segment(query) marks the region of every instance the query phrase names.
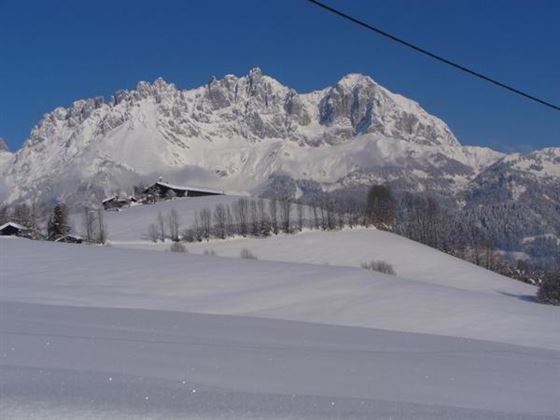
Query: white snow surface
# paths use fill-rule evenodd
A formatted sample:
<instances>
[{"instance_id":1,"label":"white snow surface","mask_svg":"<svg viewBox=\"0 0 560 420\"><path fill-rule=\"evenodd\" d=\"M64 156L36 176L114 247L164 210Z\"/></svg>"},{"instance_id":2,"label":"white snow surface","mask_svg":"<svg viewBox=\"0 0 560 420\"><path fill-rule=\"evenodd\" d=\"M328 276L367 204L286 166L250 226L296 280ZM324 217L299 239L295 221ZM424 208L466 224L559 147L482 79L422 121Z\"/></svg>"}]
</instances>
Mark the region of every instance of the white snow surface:
<instances>
[{"instance_id":1,"label":"white snow surface","mask_svg":"<svg viewBox=\"0 0 560 420\"><path fill-rule=\"evenodd\" d=\"M450 279L447 287L427 281L414 280L346 267L264 261L256 261L166 252L155 252L104 247L57 244L14 239L1 239L3 260L11 262L3 267L2 297L21 302L174 310L216 314L246 315L343 325L456 336L555 349L560 349L560 312L556 308L531 302L537 288L510 280L511 284L490 279L497 292L467 290L454 286L466 280L455 282ZM25 263L31 256L33 263Z\"/></svg>"},{"instance_id":2,"label":"white snow surface","mask_svg":"<svg viewBox=\"0 0 560 420\"><path fill-rule=\"evenodd\" d=\"M497 292L480 287L472 289L439 284L426 280L414 280L347 267L240 259L96 246L62 244L0 237L1 276L0 291L0 410L10 418L198 418L328 419L332 418L429 419L552 419L560 413L560 310L531 301L536 289L508 280L488 278Z\"/></svg>"},{"instance_id":3,"label":"white snow surface","mask_svg":"<svg viewBox=\"0 0 560 420\"><path fill-rule=\"evenodd\" d=\"M0 411L10 418L63 418L312 419L553 419L560 414L560 310L535 302L536 288L496 274L397 235L373 229L349 229L333 232L311 231L262 239L241 238L186 244L188 253L167 252L171 242L153 244L145 237L148 225L175 208L184 228L190 224L196 211L239 200L235 195L176 199L104 213L110 246L73 245L0 237ZM391 262L397 273L396 277L359 269L360 264L374 259ZM242 249L248 248L260 260L245 260L238 258ZM80 214L72 218L79 233ZM204 250L213 250L218 256L203 256Z\"/></svg>"},{"instance_id":4,"label":"white snow surface","mask_svg":"<svg viewBox=\"0 0 560 420\"><path fill-rule=\"evenodd\" d=\"M386 331L264 319L135 309L91 308L2 302L3 316L0 320L3 348L0 382L2 391L0 407L5 418L91 418L282 419L553 419L560 409L557 386L558 352L472 340Z\"/></svg>"}]
</instances>

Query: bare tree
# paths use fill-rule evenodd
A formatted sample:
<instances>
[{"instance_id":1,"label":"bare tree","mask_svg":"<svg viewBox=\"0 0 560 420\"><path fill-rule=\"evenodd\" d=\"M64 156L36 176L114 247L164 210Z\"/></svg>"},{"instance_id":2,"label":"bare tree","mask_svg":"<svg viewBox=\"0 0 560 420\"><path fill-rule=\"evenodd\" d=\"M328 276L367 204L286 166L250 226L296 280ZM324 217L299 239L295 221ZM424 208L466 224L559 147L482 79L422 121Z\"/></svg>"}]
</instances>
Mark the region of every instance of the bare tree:
<instances>
[{"instance_id":1,"label":"bare tree","mask_svg":"<svg viewBox=\"0 0 560 420\"><path fill-rule=\"evenodd\" d=\"M104 225L103 211L100 207L97 211L97 222L98 226L97 237L97 242L103 244L106 242L107 236L105 224Z\"/></svg>"},{"instance_id":2,"label":"bare tree","mask_svg":"<svg viewBox=\"0 0 560 420\"><path fill-rule=\"evenodd\" d=\"M148 236L154 243L158 241L160 235L159 234L159 230L157 225L153 223L148 227Z\"/></svg>"},{"instance_id":3,"label":"bare tree","mask_svg":"<svg viewBox=\"0 0 560 420\"><path fill-rule=\"evenodd\" d=\"M280 202L280 222L282 230L286 233L290 233L291 229L291 223L290 219L291 215L292 203L286 199Z\"/></svg>"},{"instance_id":4,"label":"bare tree","mask_svg":"<svg viewBox=\"0 0 560 420\"><path fill-rule=\"evenodd\" d=\"M319 229L320 227L319 213L319 209L317 205L317 203L312 203L313 220L315 229Z\"/></svg>"},{"instance_id":5,"label":"bare tree","mask_svg":"<svg viewBox=\"0 0 560 420\"><path fill-rule=\"evenodd\" d=\"M83 234L86 241L91 243L95 241L95 232L96 228L95 211L87 207L84 207L82 217Z\"/></svg>"},{"instance_id":6,"label":"bare tree","mask_svg":"<svg viewBox=\"0 0 560 420\"><path fill-rule=\"evenodd\" d=\"M257 203L255 200L250 200L249 207L250 232L252 236L259 236L260 231L259 226L259 215Z\"/></svg>"},{"instance_id":7,"label":"bare tree","mask_svg":"<svg viewBox=\"0 0 560 420\"><path fill-rule=\"evenodd\" d=\"M226 209L224 205L218 204L215 208L213 213L213 217L215 233L218 238L225 239L227 235L227 230L226 223L227 225L226 213Z\"/></svg>"},{"instance_id":8,"label":"bare tree","mask_svg":"<svg viewBox=\"0 0 560 420\"><path fill-rule=\"evenodd\" d=\"M210 236L211 236L212 226L212 220L211 213L209 209L206 208L201 210L199 216L200 220L201 234L204 239L209 240Z\"/></svg>"},{"instance_id":9,"label":"bare tree","mask_svg":"<svg viewBox=\"0 0 560 420\"><path fill-rule=\"evenodd\" d=\"M234 221L231 209L229 205L227 205L226 208L226 236L230 235L235 234L234 223Z\"/></svg>"},{"instance_id":10,"label":"bare tree","mask_svg":"<svg viewBox=\"0 0 560 420\"><path fill-rule=\"evenodd\" d=\"M298 202L296 206L297 216L297 224L298 230L301 232L303 230L304 224L304 212L305 208L303 204L304 203Z\"/></svg>"},{"instance_id":11,"label":"bare tree","mask_svg":"<svg viewBox=\"0 0 560 420\"><path fill-rule=\"evenodd\" d=\"M239 233L243 236L247 236L248 230L249 204L247 198L241 198L234 204L234 216L239 229Z\"/></svg>"},{"instance_id":12,"label":"bare tree","mask_svg":"<svg viewBox=\"0 0 560 420\"><path fill-rule=\"evenodd\" d=\"M272 231L274 234L278 234L279 230L278 219L278 203L276 199L273 199L269 201L269 211L271 226Z\"/></svg>"},{"instance_id":13,"label":"bare tree","mask_svg":"<svg viewBox=\"0 0 560 420\"><path fill-rule=\"evenodd\" d=\"M173 207L168 215L168 223L170 236L172 241L176 242L179 241L180 224L180 220L179 216L177 212Z\"/></svg>"},{"instance_id":14,"label":"bare tree","mask_svg":"<svg viewBox=\"0 0 560 420\"><path fill-rule=\"evenodd\" d=\"M165 223L163 215L159 212L157 218L157 224L159 231L160 239L163 243L165 240Z\"/></svg>"},{"instance_id":15,"label":"bare tree","mask_svg":"<svg viewBox=\"0 0 560 420\"><path fill-rule=\"evenodd\" d=\"M268 236L270 233L270 221L266 209L266 203L264 199L259 199L257 205L258 209L259 231L260 236Z\"/></svg>"},{"instance_id":16,"label":"bare tree","mask_svg":"<svg viewBox=\"0 0 560 420\"><path fill-rule=\"evenodd\" d=\"M199 212L198 211L194 213L193 223L191 229L192 235L191 235L194 240L201 241L203 236L202 231L202 226Z\"/></svg>"}]
</instances>

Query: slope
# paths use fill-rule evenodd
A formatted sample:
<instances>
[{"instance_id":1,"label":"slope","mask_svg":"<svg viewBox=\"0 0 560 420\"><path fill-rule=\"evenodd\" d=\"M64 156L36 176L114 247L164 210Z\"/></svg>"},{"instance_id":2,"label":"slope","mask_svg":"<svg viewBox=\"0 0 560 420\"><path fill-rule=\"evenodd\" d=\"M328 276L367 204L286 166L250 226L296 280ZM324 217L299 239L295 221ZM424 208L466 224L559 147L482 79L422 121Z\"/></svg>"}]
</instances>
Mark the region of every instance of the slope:
<instances>
[{"instance_id":1,"label":"slope","mask_svg":"<svg viewBox=\"0 0 560 420\"><path fill-rule=\"evenodd\" d=\"M199 254L212 250L220 256L239 257L241 249L247 248L260 259L279 261L358 267L363 263L373 260L384 260L392 264L399 276L445 286L450 286L467 290L495 293L514 293L518 295L531 295L535 292L532 287L512 280L398 235L373 229L354 229L345 231L329 232L310 231L294 235L283 235L260 239L242 238L187 244L188 251ZM182 228L190 227L193 221L194 213L204 208L212 209L218 204L231 204L239 197L219 196L191 199L177 199L148 206L139 206L123 209L123 211L104 213L110 243L116 247L139 249L168 250L170 243L153 243L146 237L149 225L156 222L157 215L161 214L165 217L174 208L179 215ZM76 215L74 225L79 227L79 217Z\"/></svg>"},{"instance_id":2,"label":"slope","mask_svg":"<svg viewBox=\"0 0 560 420\"><path fill-rule=\"evenodd\" d=\"M57 244L24 240L0 239L0 249L3 259L1 297L5 300L70 305L174 310L215 314L245 315L272 318L445 335L556 349L560 349L560 312L555 308L526 301L527 295L519 295L516 282L511 282L512 289L502 289L502 293L487 293L464 290L349 268L303 264L245 260L183 254Z\"/></svg>"},{"instance_id":3,"label":"slope","mask_svg":"<svg viewBox=\"0 0 560 420\"><path fill-rule=\"evenodd\" d=\"M0 339L3 349L0 371L0 409L5 418L170 419L380 419L549 420L560 412L560 396L557 385L560 352L448 337L275 320L136 309L91 308L3 302L0 320Z\"/></svg>"}]
</instances>

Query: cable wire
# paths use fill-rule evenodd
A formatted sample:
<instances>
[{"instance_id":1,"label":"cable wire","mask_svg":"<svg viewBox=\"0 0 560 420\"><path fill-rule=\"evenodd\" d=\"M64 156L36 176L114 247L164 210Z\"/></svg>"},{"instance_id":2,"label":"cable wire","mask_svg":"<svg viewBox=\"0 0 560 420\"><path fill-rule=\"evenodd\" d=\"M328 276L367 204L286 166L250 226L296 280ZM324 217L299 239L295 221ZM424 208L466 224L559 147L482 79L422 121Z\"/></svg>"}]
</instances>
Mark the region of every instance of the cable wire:
<instances>
[{"instance_id":1,"label":"cable wire","mask_svg":"<svg viewBox=\"0 0 560 420\"><path fill-rule=\"evenodd\" d=\"M560 106L551 103L522 91L478 72L433 53L425 49L411 43L351 16L344 13L321 2L316 0L306 0L317 6L342 18L390 39L398 43L436 60L462 71L512 92L533 101L558 111L560 111Z\"/></svg>"}]
</instances>

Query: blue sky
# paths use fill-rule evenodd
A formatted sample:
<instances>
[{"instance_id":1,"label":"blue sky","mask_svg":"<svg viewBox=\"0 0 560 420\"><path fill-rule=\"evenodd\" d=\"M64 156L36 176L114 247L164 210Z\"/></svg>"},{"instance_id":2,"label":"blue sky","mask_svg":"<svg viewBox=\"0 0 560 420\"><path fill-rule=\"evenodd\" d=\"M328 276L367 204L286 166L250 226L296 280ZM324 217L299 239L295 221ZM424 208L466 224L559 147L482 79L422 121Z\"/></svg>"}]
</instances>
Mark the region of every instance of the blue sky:
<instances>
[{"instance_id":1,"label":"blue sky","mask_svg":"<svg viewBox=\"0 0 560 420\"><path fill-rule=\"evenodd\" d=\"M95 96L109 96L118 89L134 87L139 80L152 81L160 76L183 88L200 87L212 75L219 77L231 72L240 76L256 65L285 84L302 92L330 86L348 72L366 73L388 88L418 101L430 112L445 120L464 144L484 145L507 151L526 151L535 148L560 145L560 112L532 103L435 62L328 14L303 0L174 1L116 0L77 1L71 0L0 0L0 136L5 138L13 150L19 148L33 126L43 114L58 106L68 106L73 100ZM560 0L325 0L325 2L426 48L557 104L560 98Z\"/></svg>"}]
</instances>

